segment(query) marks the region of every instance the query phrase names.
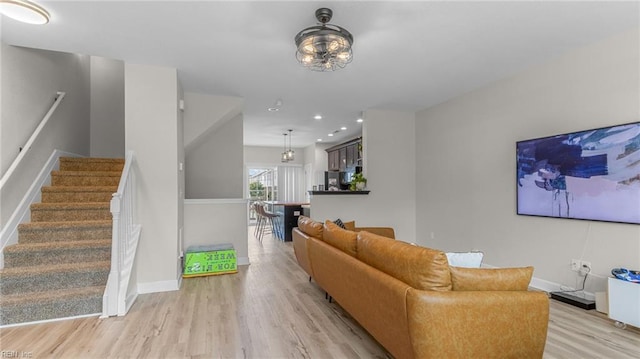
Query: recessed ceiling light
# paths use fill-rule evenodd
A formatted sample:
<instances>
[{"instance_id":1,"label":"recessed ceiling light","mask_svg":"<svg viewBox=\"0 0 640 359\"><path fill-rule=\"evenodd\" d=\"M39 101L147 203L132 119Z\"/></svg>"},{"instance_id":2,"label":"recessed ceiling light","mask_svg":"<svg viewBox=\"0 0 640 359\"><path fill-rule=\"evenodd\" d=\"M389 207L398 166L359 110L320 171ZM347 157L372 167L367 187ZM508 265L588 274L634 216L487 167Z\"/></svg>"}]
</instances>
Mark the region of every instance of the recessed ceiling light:
<instances>
[{"instance_id":1,"label":"recessed ceiling light","mask_svg":"<svg viewBox=\"0 0 640 359\"><path fill-rule=\"evenodd\" d=\"M314 118L316 120L321 120L322 118L322 116L320 115L315 115Z\"/></svg>"},{"instance_id":2,"label":"recessed ceiling light","mask_svg":"<svg viewBox=\"0 0 640 359\"><path fill-rule=\"evenodd\" d=\"M49 22L50 16L46 10L39 5L29 1L23 0L18 0L6 1L0 1L0 13L15 20L30 24L45 24Z\"/></svg>"},{"instance_id":3,"label":"recessed ceiling light","mask_svg":"<svg viewBox=\"0 0 640 359\"><path fill-rule=\"evenodd\" d=\"M364 120L362 118L358 118L357 121L358 123L362 123Z\"/></svg>"},{"instance_id":4,"label":"recessed ceiling light","mask_svg":"<svg viewBox=\"0 0 640 359\"><path fill-rule=\"evenodd\" d=\"M283 104L283 103L282 99L277 99L274 104L273 106L268 108L268 111L272 112L276 112L279 111Z\"/></svg>"},{"instance_id":5,"label":"recessed ceiling light","mask_svg":"<svg viewBox=\"0 0 640 359\"><path fill-rule=\"evenodd\" d=\"M348 127L343 126L342 128L341 126L341 130L343 130L343 131L348 129L346 128Z\"/></svg>"},{"instance_id":6,"label":"recessed ceiling light","mask_svg":"<svg viewBox=\"0 0 640 359\"><path fill-rule=\"evenodd\" d=\"M323 141L320 137L319 139L318 137L317 142L322 142Z\"/></svg>"},{"instance_id":7,"label":"recessed ceiling light","mask_svg":"<svg viewBox=\"0 0 640 359\"><path fill-rule=\"evenodd\" d=\"M333 137L335 135L333 133L329 133L328 135L329 137Z\"/></svg>"}]
</instances>

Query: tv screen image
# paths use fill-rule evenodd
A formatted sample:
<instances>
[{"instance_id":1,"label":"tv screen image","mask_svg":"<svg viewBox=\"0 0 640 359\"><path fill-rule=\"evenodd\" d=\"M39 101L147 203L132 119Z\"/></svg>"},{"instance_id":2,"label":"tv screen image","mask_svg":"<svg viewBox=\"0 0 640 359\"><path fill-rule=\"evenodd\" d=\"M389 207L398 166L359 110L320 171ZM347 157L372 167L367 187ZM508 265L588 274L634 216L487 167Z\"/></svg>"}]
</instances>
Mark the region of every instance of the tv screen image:
<instances>
[{"instance_id":1,"label":"tv screen image","mask_svg":"<svg viewBox=\"0 0 640 359\"><path fill-rule=\"evenodd\" d=\"M640 224L640 122L633 123L521 141L517 141L517 214L526 215L616 222Z\"/></svg>"}]
</instances>

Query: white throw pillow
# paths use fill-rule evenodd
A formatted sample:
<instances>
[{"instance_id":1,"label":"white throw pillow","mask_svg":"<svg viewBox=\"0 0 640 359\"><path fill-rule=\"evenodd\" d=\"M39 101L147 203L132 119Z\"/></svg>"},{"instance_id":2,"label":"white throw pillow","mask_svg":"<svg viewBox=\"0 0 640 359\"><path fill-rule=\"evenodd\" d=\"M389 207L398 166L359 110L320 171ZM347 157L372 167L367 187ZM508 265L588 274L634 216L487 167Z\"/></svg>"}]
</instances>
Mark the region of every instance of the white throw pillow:
<instances>
[{"instance_id":1,"label":"white throw pillow","mask_svg":"<svg viewBox=\"0 0 640 359\"><path fill-rule=\"evenodd\" d=\"M483 252L450 252L446 253L448 261L450 266L462 267L471 268L480 268L483 258Z\"/></svg>"}]
</instances>

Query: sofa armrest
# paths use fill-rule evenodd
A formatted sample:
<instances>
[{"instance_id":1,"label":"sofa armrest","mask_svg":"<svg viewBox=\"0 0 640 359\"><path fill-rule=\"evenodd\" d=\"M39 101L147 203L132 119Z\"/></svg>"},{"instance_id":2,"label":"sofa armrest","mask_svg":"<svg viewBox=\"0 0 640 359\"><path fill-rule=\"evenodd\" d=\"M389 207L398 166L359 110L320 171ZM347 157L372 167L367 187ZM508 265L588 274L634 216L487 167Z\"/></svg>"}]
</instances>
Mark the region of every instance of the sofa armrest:
<instances>
[{"instance_id":1,"label":"sofa armrest","mask_svg":"<svg viewBox=\"0 0 640 359\"><path fill-rule=\"evenodd\" d=\"M294 253L298 263L303 270L311 277L313 277L313 273L310 262L309 255L308 242L310 239L310 237L297 228L293 228L292 233L292 237Z\"/></svg>"},{"instance_id":2,"label":"sofa armrest","mask_svg":"<svg viewBox=\"0 0 640 359\"><path fill-rule=\"evenodd\" d=\"M390 227L356 227L355 230L357 232L364 231L389 238L395 239L395 236L394 229Z\"/></svg>"},{"instance_id":3,"label":"sofa armrest","mask_svg":"<svg viewBox=\"0 0 640 359\"><path fill-rule=\"evenodd\" d=\"M407 292L407 304L409 319L409 331L415 358L542 358L546 340L549 315L549 300L546 293L529 291L461 291L439 292L417 290L412 288Z\"/></svg>"}]
</instances>

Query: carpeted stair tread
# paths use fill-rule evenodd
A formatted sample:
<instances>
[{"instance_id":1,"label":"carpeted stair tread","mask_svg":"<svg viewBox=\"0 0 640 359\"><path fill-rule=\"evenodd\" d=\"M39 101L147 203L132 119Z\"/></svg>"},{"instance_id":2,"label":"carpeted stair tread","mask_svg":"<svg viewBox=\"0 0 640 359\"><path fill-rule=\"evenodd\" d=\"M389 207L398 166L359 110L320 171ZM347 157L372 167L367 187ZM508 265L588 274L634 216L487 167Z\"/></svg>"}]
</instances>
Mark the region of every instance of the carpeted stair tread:
<instances>
[{"instance_id":1,"label":"carpeted stair tread","mask_svg":"<svg viewBox=\"0 0 640 359\"><path fill-rule=\"evenodd\" d=\"M0 325L6 325L18 323L24 323L59 318L102 313L102 297L105 290L103 286L93 286L91 287L75 288L62 290L33 293L6 295L0 295Z\"/></svg>"},{"instance_id":2,"label":"carpeted stair tread","mask_svg":"<svg viewBox=\"0 0 640 359\"><path fill-rule=\"evenodd\" d=\"M59 192L111 192L115 193L117 190L117 186L45 186L40 190L44 193Z\"/></svg>"},{"instance_id":3,"label":"carpeted stair tread","mask_svg":"<svg viewBox=\"0 0 640 359\"><path fill-rule=\"evenodd\" d=\"M112 234L112 220L100 220L98 221L76 221L54 222L33 222L20 224L18 228L19 234L19 243L28 243L52 241L63 241L90 240L111 238Z\"/></svg>"},{"instance_id":4,"label":"carpeted stair tread","mask_svg":"<svg viewBox=\"0 0 640 359\"><path fill-rule=\"evenodd\" d=\"M106 227L111 228L112 224L112 220L99 220L95 221L75 221L53 222L37 222L23 223L19 225L19 230L57 230L73 228L99 228Z\"/></svg>"},{"instance_id":5,"label":"carpeted stair tread","mask_svg":"<svg viewBox=\"0 0 640 359\"><path fill-rule=\"evenodd\" d=\"M51 202L49 203L36 203L31 205L31 218L32 222L55 222L72 220L75 221L102 220L111 220L110 202L73 202L69 203L61 202Z\"/></svg>"},{"instance_id":6,"label":"carpeted stair tread","mask_svg":"<svg viewBox=\"0 0 640 359\"><path fill-rule=\"evenodd\" d=\"M109 210L110 206L109 202L59 202L55 203L35 203L31 205L31 209L46 209L50 210L57 209L63 210L72 209L86 209L84 210L93 209L105 209Z\"/></svg>"},{"instance_id":7,"label":"carpeted stair tread","mask_svg":"<svg viewBox=\"0 0 640 359\"><path fill-rule=\"evenodd\" d=\"M124 166L124 159L104 158L85 158L65 157L61 157L59 169L62 171L121 171Z\"/></svg>"},{"instance_id":8,"label":"carpeted stair tread","mask_svg":"<svg viewBox=\"0 0 640 359\"><path fill-rule=\"evenodd\" d=\"M30 266L25 268L21 267L15 268L5 268L0 271L0 277L4 277L16 275L28 275L52 273L84 271L88 269L99 269L103 268L110 269L110 261L100 261L98 262L65 263L53 265L41 266Z\"/></svg>"},{"instance_id":9,"label":"carpeted stair tread","mask_svg":"<svg viewBox=\"0 0 640 359\"><path fill-rule=\"evenodd\" d=\"M106 261L110 259L111 251L111 239L100 239L98 240L66 241L18 244L7 246L4 250L4 254L5 268L25 266L32 266L35 259L39 265L48 265L64 263L75 263L83 261Z\"/></svg>"},{"instance_id":10,"label":"carpeted stair tread","mask_svg":"<svg viewBox=\"0 0 640 359\"><path fill-rule=\"evenodd\" d=\"M22 267L13 267L0 270L0 280L3 284L0 288L0 294L4 295L8 295L74 288L93 286L105 286L110 268L110 261L101 261L99 262L88 262L68 263L49 265L38 265ZM23 284L30 283L28 287Z\"/></svg>"},{"instance_id":11,"label":"carpeted stair tread","mask_svg":"<svg viewBox=\"0 0 640 359\"><path fill-rule=\"evenodd\" d=\"M121 171L51 171L51 181L52 186L118 186L121 175Z\"/></svg>"},{"instance_id":12,"label":"carpeted stair tread","mask_svg":"<svg viewBox=\"0 0 640 359\"><path fill-rule=\"evenodd\" d=\"M30 302L49 302L71 298L75 296L103 296L105 289L103 286L93 286L89 287L74 288L62 290L55 290L43 292L22 294L4 295L0 295L0 307L17 305L26 300Z\"/></svg>"},{"instance_id":13,"label":"carpeted stair tread","mask_svg":"<svg viewBox=\"0 0 640 359\"><path fill-rule=\"evenodd\" d=\"M122 172L121 170L113 171L65 171L55 170L50 173L55 176L81 177L91 176L106 177L120 177Z\"/></svg>"},{"instance_id":14,"label":"carpeted stair tread","mask_svg":"<svg viewBox=\"0 0 640 359\"><path fill-rule=\"evenodd\" d=\"M41 188L41 202L45 203L58 202L108 202L111 200L113 193L117 192L117 186L47 186Z\"/></svg>"}]
</instances>

